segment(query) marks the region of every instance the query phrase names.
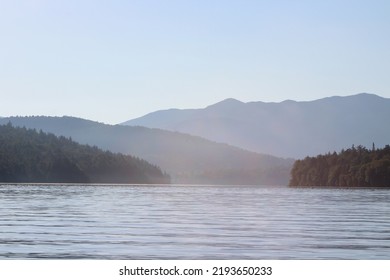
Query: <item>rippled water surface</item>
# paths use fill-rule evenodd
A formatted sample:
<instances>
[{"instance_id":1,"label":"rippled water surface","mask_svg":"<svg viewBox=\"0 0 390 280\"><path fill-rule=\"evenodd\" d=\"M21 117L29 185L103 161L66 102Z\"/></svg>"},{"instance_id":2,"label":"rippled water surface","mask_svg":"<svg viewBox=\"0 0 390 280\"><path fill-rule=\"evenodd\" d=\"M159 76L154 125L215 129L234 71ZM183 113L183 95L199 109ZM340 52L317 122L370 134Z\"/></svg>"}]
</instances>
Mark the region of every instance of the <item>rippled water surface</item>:
<instances>
[{"instance_id":1,"label":"rippled water surface","mask_svg":"<svg viewBox=\"0 0 390 280\"><path fill-rule=\"evenodd\" d=\"M68 185L0 185L0 258L26 259L30 258L109 259L390 259L390 189L316 189L261 186L257 187L185 186L124 186Z\"/></svg>"}]
</instances>

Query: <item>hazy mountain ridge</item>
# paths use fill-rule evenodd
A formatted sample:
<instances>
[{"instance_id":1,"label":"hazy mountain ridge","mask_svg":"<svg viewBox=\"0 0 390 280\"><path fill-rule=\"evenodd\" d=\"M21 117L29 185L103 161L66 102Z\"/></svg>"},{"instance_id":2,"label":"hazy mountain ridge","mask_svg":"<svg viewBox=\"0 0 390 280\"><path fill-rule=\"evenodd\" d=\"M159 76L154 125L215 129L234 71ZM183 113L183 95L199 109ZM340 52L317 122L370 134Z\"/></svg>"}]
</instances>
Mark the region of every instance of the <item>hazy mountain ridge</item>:
<instances>
[{"instance_id":1,"label":"hazy mountain ridge","mask_svg":"<svg viewBox=\"0 0 390 280\"><path fill-rule=\"evenodd\" d=\"M280 159L269 155L263 155L251 152L225 144L220 144L201 138L180 133L142 127L133 127L117 125L108 125L87 120L70 117L10 117L1 119L0 123L6 123L10 122L15 126L26 127L53 133L59 136L69 137L82 144L96 145L100 148L131 155L138 157L158 166L171 176L172 182L183 183L226 184L264 184L283 185L287 184L293 160Z\"/></svg>"},{"instance_id":2,"label":"hazy mountain ridge","mask_svg":"<svg viewBox=\"0 0 390 280\"><path fill-rule=\"evenodd\" d=\"M202 109L176 110L159 111L122 123L126 125L140 125L182 132L203 137L215 141L229 144L253 151L285 157L303 158L308 155L314 155L327 152L340 150L353 144L369 146L374 142L379 147L390 143L390 131L384 128L383 123L390 119L390 99L380 97L376 95L364 93L345 97L334 96L312 101L297 101L287 100L279 103L253 102L246 103L233 99L227 99Z\"/></svg>"}]
</instances>

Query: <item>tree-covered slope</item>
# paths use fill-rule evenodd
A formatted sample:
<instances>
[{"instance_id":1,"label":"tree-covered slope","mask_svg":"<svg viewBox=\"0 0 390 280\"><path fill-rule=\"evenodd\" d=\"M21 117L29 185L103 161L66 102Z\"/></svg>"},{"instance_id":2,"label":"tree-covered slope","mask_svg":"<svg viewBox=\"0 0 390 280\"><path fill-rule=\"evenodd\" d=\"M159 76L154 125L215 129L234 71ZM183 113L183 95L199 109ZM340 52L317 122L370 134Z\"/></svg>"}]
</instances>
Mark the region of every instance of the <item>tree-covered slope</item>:
<instances>
[{"instance_id":1,"label":"tree-covered slope","mask_svg":"<svg viewBox=\"0 0 390 280\"><path fill-rule=\"evenodd\" d=\"M60 136L70 137L79 143L95 146L113 152L127 154L138 157L158 166L170 175L173 183L200 184L245 184L256 185L260 184L275 185L288 185L293 159L282 159L268 155L251 152L225 144L217 143L201 138L180 133L142 127L136 127L117 125L110 125L72 117L52 117L36 116L34 117L9 117L1 119L0 123L11 122L14 126L32 128Z\"/></svg>"},{"instance_id":2,"label":"tree-covered slope","mask_svg":"<svg viewBox=\"0 0 390 280\"><path fill-rule=\"evenodd\" d=\"M0 126L0 182L27 182L52 183L56 182L61 183L169 183L169 176L163 174L159 168L150 164L143 160L129 156L120 154L116 154L93 147L85 145L81 145L65 137L58 137L52 134L48 134L25 128L16 128L9 124Z\"/></svg>"},{"instance_id":3,"label":"tree-covered slope","mask_svg":"<svg viewBox=\"0 0 390 280\"><path fill-rule=\"evenodd\" d=\"M369 150L361 146L351 148L346 150L343 150L339 153L329 153L325 155L319 155L316 157L306 157L305 159L296 161L292 169L291 174L290 186L325 186L348 187L390 187L390 146L386 145L383 149L375 149L375 147Z\"/></svg>"}]
</instances>

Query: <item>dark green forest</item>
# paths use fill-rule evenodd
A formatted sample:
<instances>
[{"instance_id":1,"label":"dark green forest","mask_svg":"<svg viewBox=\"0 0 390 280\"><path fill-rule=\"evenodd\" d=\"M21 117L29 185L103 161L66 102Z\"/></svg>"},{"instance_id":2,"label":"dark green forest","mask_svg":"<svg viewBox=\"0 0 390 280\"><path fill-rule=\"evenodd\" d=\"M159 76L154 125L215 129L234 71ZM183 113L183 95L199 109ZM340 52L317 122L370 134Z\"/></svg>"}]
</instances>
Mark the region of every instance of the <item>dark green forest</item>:
<instances>
[{"instance_id":1,"label":"dark green forest","mask_svg":"<svg viewBox=\"0 0 390 280\"><path fill-rule=\"evenodd\" d=\"M307 157L302 160L298 160L294 163L291 174L290 186L324 186L347 187L390 187L390 146L388 145L381 149L375 149L375 144L370 150L362 146L353 147L338 153L329 153L325 155L319 155L315 157Z\"/></svg>"},{"instance_id":2,"label":"dark green forest","mask_svg":"<svg viewBox=\"0 0 390 280\"><path fill-rule=\"evenodd\" d=\"M10 124L0 126L0 182L52 183L169 183L170 179L168 175L163 173L159 168L141 159L127 155L105 151L98 148L76 143L72 139L45 133L30 129L14 127Z\"/></svg>"}]
</instances>

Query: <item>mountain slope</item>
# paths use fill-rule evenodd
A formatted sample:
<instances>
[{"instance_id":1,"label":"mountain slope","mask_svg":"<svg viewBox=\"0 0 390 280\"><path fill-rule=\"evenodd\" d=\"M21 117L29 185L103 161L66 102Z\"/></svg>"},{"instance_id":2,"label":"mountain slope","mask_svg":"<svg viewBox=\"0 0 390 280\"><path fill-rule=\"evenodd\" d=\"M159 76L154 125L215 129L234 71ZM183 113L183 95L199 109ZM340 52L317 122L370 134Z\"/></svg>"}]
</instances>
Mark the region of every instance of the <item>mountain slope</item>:
<instances>
[{"instance_id":1,"label":"mountain slope","mask_svg":"<svg viewBox=\"0 0 390 280\"><path fill-rule=\"evenodd\" d=\"M178 183L230 184L263 184L284 185L288 183L290 171L293 161L255 153L247 151L224 144L220 144L200 138L179 133L141 127L132 127L118 125L114 126L71 117L12 117L1 119L0 123L10 122L16 126L23 126L69 137L80 143L94 145L107 150L128 154L144 159L158 166L171 175L172 181Z\"/></svg>"},{"instance_id":2,"label":"mountain slope","mask_svg":"<svg viewBox=\"0 0 390 280\"><path fill-rule=\"evenodd\" d=\"M165 175L156 167L142 160L120 154L114 154L97 148L79 144L64 137L57 137L52 134L47 134L24 128L16 128L9 125L0 125L0 182L55 183L169 183L169 177Z\"/></svg>"},{"instance_id":3,"label":"mountain slope","mask_svg":"<svg viewBox=\"0 0 390 280\"><path fill-rule=\"evenodd\" d=\"M331 97L308 102L298 102L289 100L278 103L253 102L245 103L232 99L228 99L202 109L178 110L167 110L154 112L143 117L128 121L122 124L129 125L141 125L154 128L159 128L186 133L229 144L256 152L286 157L302 158L308 155L314 155L331 151L339 150L352 144L369 146L374 142L379 147L390 143L390 130L385 128L384 123L390 119L390 99L384 98L371 94L360 94L346 97Z\"/></svg>"}]
</instances>

